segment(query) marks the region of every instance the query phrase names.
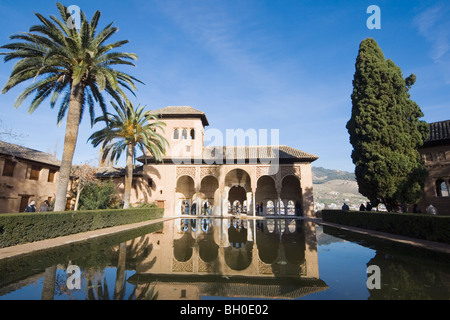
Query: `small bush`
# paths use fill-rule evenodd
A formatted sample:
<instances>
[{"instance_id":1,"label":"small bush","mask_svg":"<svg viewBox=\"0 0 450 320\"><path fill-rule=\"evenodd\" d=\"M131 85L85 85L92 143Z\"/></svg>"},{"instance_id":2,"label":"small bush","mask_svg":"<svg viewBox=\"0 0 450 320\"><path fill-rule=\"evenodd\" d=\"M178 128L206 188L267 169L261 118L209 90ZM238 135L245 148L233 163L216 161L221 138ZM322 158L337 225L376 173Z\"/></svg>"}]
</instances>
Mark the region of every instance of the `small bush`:
<instances>
[{"instance_id":1,"label":"small bush","mask_svg":"<svg viewBox=\"0 0 450 320\"><path fill-rule=\"evenodd\" d=\"M135 208L157 208L157 204L153 202L154 203L137 203L132 206Z\"/></svg>"},{"instance_id":2,"label":"small bush","mask_svg":"<svg viewBox=\"0 0 450 320\"><path fill-rule=\"evenodd\" d=\"M323 210L322 217L324 221L350 226L400 235L414 238L440 242L446 243L450 243L450 216L438 216L421 214L403 213L369 212L359 211Z\"/></svg>"},{"instance_id":3,"label":"small bush","mask_svg":"<svg viewBox=\"0 0 450 320\"><path fill-rule=\"evenodd\" d=\"M111 181L94 181L87 184L83 189L80 195L79 204L79 209L84 210L115 209L119 208L119 199L116 192L116 188L115 184Z\"/></svg>"},{"instance_id":4,"label":"small bush","mask_svg":"<svg viewBox=\"0 0 450 320\"><path fill-rule=\"evenodd\" d=\"M0 247L4 247L36 241L88 231L109 227L145 221L162 217L164 210L159 208L145 208L141 209L134 208L130 209L117 209L103 210L81 211L47 212L4 214L0 215Z\"/></svg>"}]
</instances>

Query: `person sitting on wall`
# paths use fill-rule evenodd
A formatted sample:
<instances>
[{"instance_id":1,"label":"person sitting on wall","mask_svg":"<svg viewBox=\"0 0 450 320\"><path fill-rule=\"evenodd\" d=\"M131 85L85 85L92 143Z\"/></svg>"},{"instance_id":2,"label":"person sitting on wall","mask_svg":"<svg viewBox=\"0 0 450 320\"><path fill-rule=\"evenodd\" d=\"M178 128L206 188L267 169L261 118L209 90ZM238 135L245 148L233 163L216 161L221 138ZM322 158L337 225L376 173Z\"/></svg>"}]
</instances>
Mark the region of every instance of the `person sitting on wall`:
<instances>
[{"instance_id":1,"label":"person sitting on wall","mask_svg":"<svg viewBox=\"0 0 450 320\"><path fill-rule=\"evenodd\" d=\"M361 204L359 208L359 211L366 211L366 206L365 208L364 204Z\"/></svg>"},{"instance_id":2,"label":"person sitting on wall","mask_svg":"<svg viewBox=\"0 0 450 320\"><path fill-rule=\"evenodd\" d=\"M372 211L372 206L370 202L367 202L366 207L366 211Z\"/></svg>"},{"instance_id":3,"label":"person sitting on wall","mask_svg":"<svg viewBox=\"0 0 450 320\"><path fill-rule=\"evenodd\" d=\"M342 207L342 210L345 211L349 211L349 207L345 202Z\"/></svg>"},{"instance_id":4,"label":"person sitting on wall","mask_svg":"<svg viewBox=\"0 0 450 320\"><path fill-rule=\"evenodd\" d=\"M34 200L31 200L29 204L26 206L25 211L26 212L36 212L36 204Z\"/></svg>"},{"instance_id":5,"label":"person sitting on wall","mask_svg":"<svg viewBox=\"0 0 450 320\"><path fill-rule=\"evenodd\" d=\"M421 211L417 204L414 204L413 211L413 213L421 213Z\"/></svg>"}]
</instances>

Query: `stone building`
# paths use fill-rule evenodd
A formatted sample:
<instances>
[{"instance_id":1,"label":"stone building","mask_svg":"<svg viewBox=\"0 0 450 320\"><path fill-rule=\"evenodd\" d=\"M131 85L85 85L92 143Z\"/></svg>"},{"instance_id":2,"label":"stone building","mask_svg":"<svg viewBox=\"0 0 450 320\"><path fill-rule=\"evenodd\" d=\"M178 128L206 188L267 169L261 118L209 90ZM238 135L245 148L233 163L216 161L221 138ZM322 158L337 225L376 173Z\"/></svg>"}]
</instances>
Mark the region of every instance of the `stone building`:
<instances>
[{"instance_id":1,"label":"stone building","mask_svg":"<svg viewBox=\"0 0 450 320\"><path fill-rule=\"evenodd\" d=\"M165 207L165 215L196 214L208 214L216 216L236 215L242 213L250 215L297 215L314 216L314 210L311 165L318 157L314 155L291 147L279 145L231 146L205 146L205 134L209 134L205 128L209 123L205 113L188 106L170 106L154 111L166 124L162 133L168 141L170 145L162 162L157 162L149 153L137 158L143 165L136 187L141 191L134 190L131 202L156 202L159 207Z\"/></svg>"},{"instance_id":2,"label":"stone building","mask_svg":"<svg viewBox=\"0 0 450 320\"><path fill-rule=\"evenodd\" d=\"M244 214L251 215L295 215L314 216L313 190L311 164L318 156L287 146L279 145L245 145L209 146L205 145L205 135L211 134L205 129L209 124L206 114L188 106L164 107L154 111L166 124L162 133L169 142L169 146L162 162L158 162L148 153L136 159L143 164L135 167L131 195L131 204L154 203L165 209L165 215L170 216L186 214L224 216ZM56 191L56 184L60 162L55 157L42 152L2 142L0 146L0 161L1 185L0 212L17 212L23 210L29 200L36 199L38 207L43 200L52 200ZM100 179L111 179L116 183L118 196L123 197L125 168L101 167L97 168L96 177ZM238 132L235 138L252 141L251 130ZM69 191L67 210L73 207L74 202Z\"/></svg>"},{"instance_id":3,"label":"stone building","mask_svg":"<svg viewBox=\"0 0 450 320\"><path fill-rule=\"evenodd\" d=\"M419 203L419 207L423 213L427 207L430 204L437 208L439 215L450 215L450 196L449 192L450 188L450 120L430 123L430 137L419 150L429 174L425 184L423 196Z\"/></svg>"},{"instance_id":4,"label":"stone building","mask_svg":"<svg viewBox=\"0 0 450 320\"><path fill-rule=\"evenodd\" d=\"M40 204L45 200L51 201L55 196L59 174L60 162L57 158L50 154L6 142L0 141L0 213L4 213L23 212L27 204L32 200L36 200L36 207L39 208Z\"/></svg>"}]
</instances>

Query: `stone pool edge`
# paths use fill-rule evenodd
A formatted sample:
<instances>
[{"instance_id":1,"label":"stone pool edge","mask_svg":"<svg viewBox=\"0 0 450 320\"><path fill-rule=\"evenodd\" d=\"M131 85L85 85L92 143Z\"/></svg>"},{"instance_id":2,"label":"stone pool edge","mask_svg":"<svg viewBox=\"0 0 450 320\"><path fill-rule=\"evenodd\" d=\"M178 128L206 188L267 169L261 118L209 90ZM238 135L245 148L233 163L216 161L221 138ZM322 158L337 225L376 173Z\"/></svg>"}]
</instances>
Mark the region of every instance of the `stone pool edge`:
<instances>
[{"instance_id":1,"label":"stone pool edge","mask_svg":"<svg viewBox=\"0 0 450 320\"><path fill-rule=\"evenodd\" d=\"M386 233L373 230L354 227L338 224L334 223L326 222L319 218L304 218L304 220L308 220L321 225L328 226L364 235L386 240L393 241L400 243L422 248L425 249L443 253L450 254L450 245L444 243L414 238L402 236L394 234Z\"/></svg>"}]
</instances>

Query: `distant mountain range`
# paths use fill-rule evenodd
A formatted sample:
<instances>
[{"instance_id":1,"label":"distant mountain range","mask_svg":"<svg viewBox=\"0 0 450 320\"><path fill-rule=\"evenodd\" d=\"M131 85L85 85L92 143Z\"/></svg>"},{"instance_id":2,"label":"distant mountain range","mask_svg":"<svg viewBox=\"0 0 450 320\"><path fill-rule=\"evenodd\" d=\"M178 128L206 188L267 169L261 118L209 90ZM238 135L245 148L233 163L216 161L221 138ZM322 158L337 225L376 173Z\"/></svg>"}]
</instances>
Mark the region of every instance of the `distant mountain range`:
<instances>
[{"instance_id":1,"label":"distant mountain range","mask_svg":"<svg viewBox=\"0 0 450 320\"><path fill-rule=\"evenodd\" d=\"M322 167L312 167L313 181L314 184L320 184L325 183L332 180L337 180L356 181L356 179L354 173L339 170L327 169L326 169Z\"/></svg>"},{"instance_id":2,"label":"distant mountain range","mask_svg":"<svg viewBox=\"0 0 450 320\"><path fill-rule=\"evenodd\" d=\"M352 209L359 209L360 204L369 201L365 197L360 194L358 190L358 185L354 173L338 170L328 169L320 167L312 167L315 209L319 210L327 208L340 209L345 202Z\"/></svg>"}]
</instances>

